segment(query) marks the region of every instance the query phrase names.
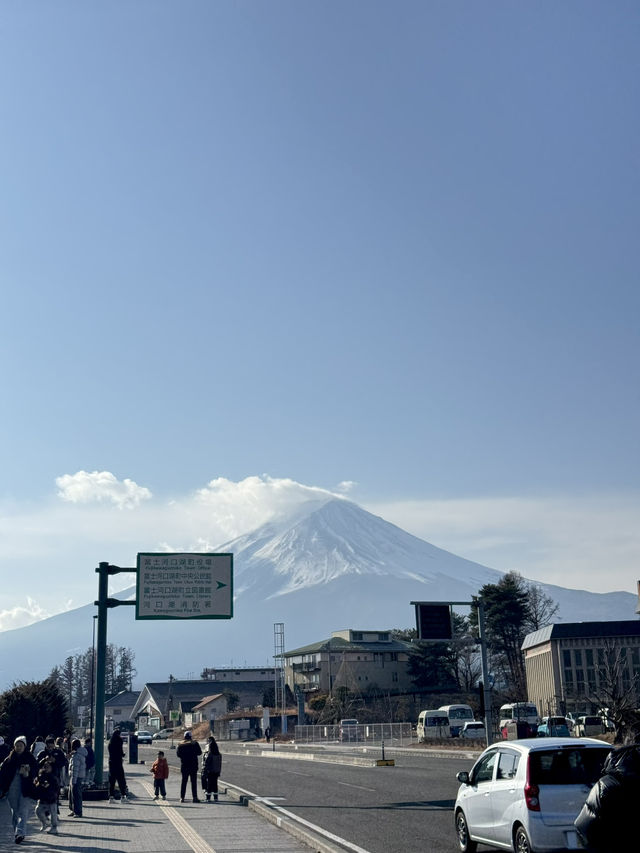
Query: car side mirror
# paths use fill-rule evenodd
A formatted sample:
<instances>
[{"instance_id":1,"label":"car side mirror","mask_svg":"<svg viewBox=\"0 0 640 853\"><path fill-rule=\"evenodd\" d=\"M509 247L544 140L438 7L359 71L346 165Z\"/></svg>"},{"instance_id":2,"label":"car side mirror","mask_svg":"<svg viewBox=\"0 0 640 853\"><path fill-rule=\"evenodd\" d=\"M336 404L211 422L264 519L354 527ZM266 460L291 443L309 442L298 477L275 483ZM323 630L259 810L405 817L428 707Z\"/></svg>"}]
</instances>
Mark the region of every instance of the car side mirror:
<instances>
[{"instance_id":1,"label":"car side mirror","mask_svg":"<svg viewBox=\"0 0 640 853\"><path fill-rule=\"evenodd\" d=\"M469 784L469 772L465 771L459 771L456 776L457 780L461 783L464 784Z\"/></svg>"}]
</instances>

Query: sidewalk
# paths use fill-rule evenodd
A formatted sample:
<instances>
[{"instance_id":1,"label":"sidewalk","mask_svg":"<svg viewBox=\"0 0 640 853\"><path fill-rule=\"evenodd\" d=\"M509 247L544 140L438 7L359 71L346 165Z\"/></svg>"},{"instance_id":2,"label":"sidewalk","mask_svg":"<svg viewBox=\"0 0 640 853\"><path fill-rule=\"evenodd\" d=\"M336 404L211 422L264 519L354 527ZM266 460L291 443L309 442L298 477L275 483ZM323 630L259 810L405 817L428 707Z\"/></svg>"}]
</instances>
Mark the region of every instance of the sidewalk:
<instances>
[{"instance_id":1,"label":"sidewalk","mask_svg":"<svg viewBox=\"0 0 640 853\"><path fill-rule=\"evenodd\" d=\"M269 810L265 803L256 804L262 813L247 806L247 798L240 800L222 786L219 803L179 802L179 774L174 772L167 782L167 801L153 800L153 781L147 765L126 765L125 770L132 799L126 802L88 801L83 804L83 819L67 818L67 803L62 803L60 809L59 836L39 831L39 823L34 816L30 817L27 836L20 846L14 842L9 808L6 799L0 803L0 851L35 850L45 853L157 853L308 853L312 850L325 852L339 849L313 837L312 833L294 836L299 830L275 814L268 816Z\"/></svg>"}]
</instances>

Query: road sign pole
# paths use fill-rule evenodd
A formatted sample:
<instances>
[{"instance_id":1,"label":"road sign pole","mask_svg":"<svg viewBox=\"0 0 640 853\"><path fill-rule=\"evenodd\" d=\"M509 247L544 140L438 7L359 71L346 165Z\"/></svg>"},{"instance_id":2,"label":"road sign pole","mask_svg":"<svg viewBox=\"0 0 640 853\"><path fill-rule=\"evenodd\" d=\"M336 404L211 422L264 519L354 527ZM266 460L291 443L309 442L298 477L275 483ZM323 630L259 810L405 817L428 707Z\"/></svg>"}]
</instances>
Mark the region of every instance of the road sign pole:
<instances>
[{"instance_id":1,"label":"road sign pole","mask_svg":"<svg viewBox=\"0 0 640 853\"><path fill-rule=\"evenodd\" d=\"M96 761L95 766L95 783L101 785L103 781L104 747L104 721L107 627L107 609L109 564L102 561L96 571L99 575L98 599L96 603L98 607L96 661L95 720L95 739L94 748Z\"/></svg>"}]
</instances>

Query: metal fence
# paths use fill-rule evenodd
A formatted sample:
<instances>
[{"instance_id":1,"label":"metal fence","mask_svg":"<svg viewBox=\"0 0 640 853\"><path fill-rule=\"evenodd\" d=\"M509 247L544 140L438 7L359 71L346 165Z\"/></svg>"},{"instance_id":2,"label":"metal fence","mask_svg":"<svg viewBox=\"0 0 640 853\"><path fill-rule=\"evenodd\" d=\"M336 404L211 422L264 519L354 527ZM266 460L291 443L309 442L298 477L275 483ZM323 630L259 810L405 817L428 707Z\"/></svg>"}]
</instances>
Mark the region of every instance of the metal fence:
<instances>
[{"instance_id":1,"label":"metal fence","mask_svg":"<svg viewBox=\"0 0 640 853\"><path fill-rule=\"evenodd\" d=\"M334 743L345 743L365 745L378 745L384 742L385 746L408 746L417 743L415 729L411 723L362 723L343 727L338 724L326 725L296 725L294 735L296 743L305 744Z\"/></svg>"}]
</instances>

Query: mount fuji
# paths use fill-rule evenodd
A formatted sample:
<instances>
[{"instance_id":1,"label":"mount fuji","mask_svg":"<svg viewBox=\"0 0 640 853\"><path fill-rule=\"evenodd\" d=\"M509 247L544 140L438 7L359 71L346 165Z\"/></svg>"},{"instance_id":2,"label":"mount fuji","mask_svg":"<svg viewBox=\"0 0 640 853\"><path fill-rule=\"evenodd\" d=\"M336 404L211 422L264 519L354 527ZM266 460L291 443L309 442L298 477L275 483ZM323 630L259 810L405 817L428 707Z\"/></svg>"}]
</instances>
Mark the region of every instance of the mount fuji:
<instances>
[{"instance_id":1,"label":"mount fuji","mask_svg":"<svg viewBox=\"0 0 640 853\"><path fill-rule=\"evenodd\" d=\"M135 650L136 686L167 679L170 674L178 678L197 678L205 667L273 666L275 623L284 623L286 650L329 637L332 631L347 628L368 630L414 627L415 621L411 600L468 601L484 583L497 583L503 573L442 550L342 498L304 502L285 518L272 521L214 550L234 553L234 615L232 620L136 622L133 607L115 607L108 612L108 642ZM0 690L20 680L40 680L69 656L87 651L92 642L92 617L97 610L93 603L2 634L3 655ZM637 599L631 592L593 593L546 584L538 584L560 607L555 621L597 621L634 618ZM113 595L121 601L135 597L135 586Z\"/></svg>"}]
</instances>

